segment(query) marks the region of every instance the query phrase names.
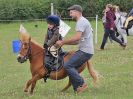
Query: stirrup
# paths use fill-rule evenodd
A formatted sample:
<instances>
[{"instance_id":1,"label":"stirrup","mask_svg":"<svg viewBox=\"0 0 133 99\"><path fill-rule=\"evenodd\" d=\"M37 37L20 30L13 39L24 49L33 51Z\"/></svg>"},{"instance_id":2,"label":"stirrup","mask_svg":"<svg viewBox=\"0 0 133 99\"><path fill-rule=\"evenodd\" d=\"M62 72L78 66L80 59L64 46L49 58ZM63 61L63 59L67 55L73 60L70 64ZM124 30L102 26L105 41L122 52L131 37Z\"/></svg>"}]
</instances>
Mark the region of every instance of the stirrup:
<instances>
[{"instance_id":1,"label":"stirrup","mask_svg":"<svg viewBox=\"0 0 133 99\"><path fill-rule=\"evenodd\" d=\"M50 76L51 70L46 69L48 70L48 71L46 75L44 77L44 82L47 82L47 80Z\"/></svg>"},{"instance_id":2,"label":"stirrup","mask_svg":"<svg viewBox=\"0 0 133 99\"><path fill-rule=\"evenodd\" d=\"M44 82L47 82L47 80L50 76L50 73L47 73L44 77Z\"/></svg>"}]
</instances>

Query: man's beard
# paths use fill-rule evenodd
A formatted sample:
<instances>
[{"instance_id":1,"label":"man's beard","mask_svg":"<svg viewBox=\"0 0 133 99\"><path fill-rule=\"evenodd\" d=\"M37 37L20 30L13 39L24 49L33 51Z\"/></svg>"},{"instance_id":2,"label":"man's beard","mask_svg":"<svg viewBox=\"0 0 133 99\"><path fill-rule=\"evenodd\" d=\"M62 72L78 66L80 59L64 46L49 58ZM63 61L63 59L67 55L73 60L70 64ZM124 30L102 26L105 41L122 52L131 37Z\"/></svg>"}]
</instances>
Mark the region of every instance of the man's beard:
<instances>
[{"instance_id":1,"label":"man's beard","mask_svg":"<svg viewBox=\"0 0 133 99\"><path fill-rule=\"evenodd\" d=\"M77 17L72 17L72 19L76 21L77 19Z\"/></svg>"}]
</instances>

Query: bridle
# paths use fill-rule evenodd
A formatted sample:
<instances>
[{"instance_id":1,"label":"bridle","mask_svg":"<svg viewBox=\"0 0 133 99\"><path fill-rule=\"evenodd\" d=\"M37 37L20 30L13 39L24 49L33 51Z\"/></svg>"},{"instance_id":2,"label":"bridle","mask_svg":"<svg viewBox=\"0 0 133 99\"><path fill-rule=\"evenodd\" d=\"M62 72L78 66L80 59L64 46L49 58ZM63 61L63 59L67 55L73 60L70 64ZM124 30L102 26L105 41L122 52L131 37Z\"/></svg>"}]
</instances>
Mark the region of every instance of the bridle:
<instances>
[{"instance_id":1,"label":"bridle","mask_svg":"<svg viewBox=\"0 0 133 99\"><path fill-rule=\"evenodd\" d=\"M27 45L28 47L26 53L22 58L22 60L27 61L25 60L30 59L31 55L31 51L30 42L26 44L29 44ZM23 44L25 43L21 43L22 45L21 46L25 45Z\"/></svg>"},{"instance_id":2,"label":"bridle","mask_svg":"<svg viewBox=\"0 0 133 99\"><path fill-rule=\"evenodd\" d=\"M26 51L25 55L22 56L21 54L18 58L18 61L22 63L28 60L27 59L30 59L31 60L31 58L35 57L37 55L42 52L42 50L41 51L39 51L32 55L31 42L29 41L29 43L27 43L28 45L27 45L28 47L27 47L27 51ZM22 44L21 47L24 45L24 43L20 43ZM31 55L32 55L32 56Z\"/></svg>"}]
</instances>

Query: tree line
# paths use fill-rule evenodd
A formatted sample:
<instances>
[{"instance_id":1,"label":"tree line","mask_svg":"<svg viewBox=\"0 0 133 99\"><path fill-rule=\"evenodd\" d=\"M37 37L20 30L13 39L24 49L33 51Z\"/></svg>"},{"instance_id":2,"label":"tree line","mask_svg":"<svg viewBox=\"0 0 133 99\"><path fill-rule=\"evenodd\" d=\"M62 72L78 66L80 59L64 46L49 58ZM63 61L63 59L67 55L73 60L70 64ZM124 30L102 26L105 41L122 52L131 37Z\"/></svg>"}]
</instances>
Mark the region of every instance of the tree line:
<instances>
[{"instance_id":1,"label":"tree line","mask_svg":"<svg viewBox=\"0 0 133 99\"><path fill-rule=\"evenodd\" d=\"M121 11L124 11L128 13L129 11L133 6L132 0L0 0L0 20L15 20L20 19L18 20L31 19L41 19L45 18L49 15L51 10L50 9L50 3L53 3L54 5L54 12L63 18L69 17L69 15L67 9L69 7L74 4L78 4L82 6L83 8L83 15L87 17L91 17L96 15L97 13L100 16L102 16L102 12L105 7L106 4L111 3L109 4L114 4L120 6Z\"/></svg>"}]
</instances>

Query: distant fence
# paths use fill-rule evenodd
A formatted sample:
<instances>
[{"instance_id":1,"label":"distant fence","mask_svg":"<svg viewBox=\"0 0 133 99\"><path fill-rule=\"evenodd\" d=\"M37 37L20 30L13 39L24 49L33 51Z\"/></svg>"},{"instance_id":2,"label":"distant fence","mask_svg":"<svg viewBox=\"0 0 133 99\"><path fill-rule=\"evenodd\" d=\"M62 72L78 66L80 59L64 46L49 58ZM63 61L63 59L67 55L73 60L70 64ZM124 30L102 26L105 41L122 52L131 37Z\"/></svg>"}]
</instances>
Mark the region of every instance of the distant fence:
<instances>
[{"instance_id":1,"label":"distant fence","mask_svg":"<svg viewBox=\"0 0 133 99\"><path fill-rule=\"evenodd\" d=\"M0 20L0 23L6 23L17 22L21 22L19 23L23 22L21 23L26 22L30 22L34 21L32 22L37 21L45 21L45 19L30 19L26 20ZM97 14L95 17L85 17L90 20L95 20L96 24L95 22L95 32L94 30L95 34L95 38L94 36L95 40L95 44L97 44L98 38L97 39L98 33L98 20L100 20L100 17L99 19ZM73 19L71 18L60 18L63 20L71 21Z\"/></svg>"}]
</instances>

